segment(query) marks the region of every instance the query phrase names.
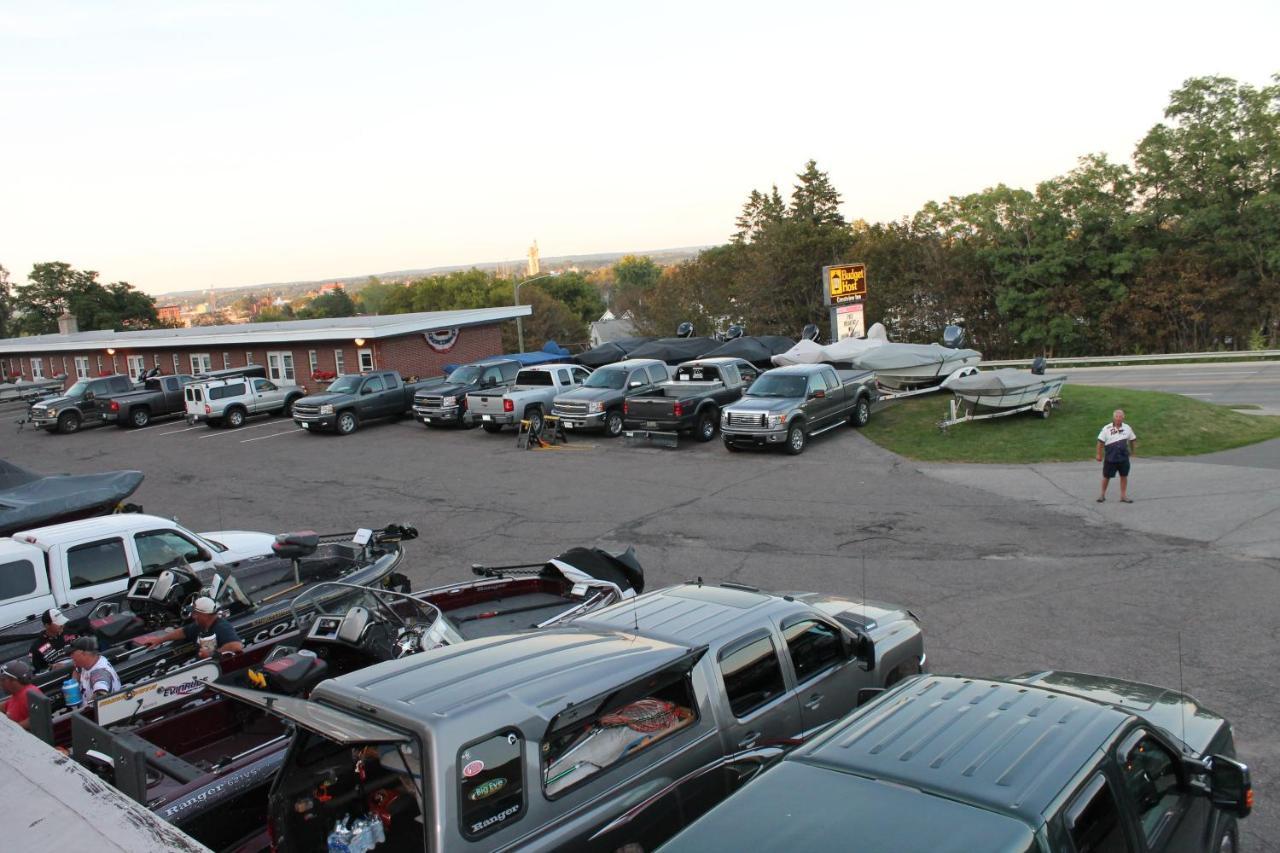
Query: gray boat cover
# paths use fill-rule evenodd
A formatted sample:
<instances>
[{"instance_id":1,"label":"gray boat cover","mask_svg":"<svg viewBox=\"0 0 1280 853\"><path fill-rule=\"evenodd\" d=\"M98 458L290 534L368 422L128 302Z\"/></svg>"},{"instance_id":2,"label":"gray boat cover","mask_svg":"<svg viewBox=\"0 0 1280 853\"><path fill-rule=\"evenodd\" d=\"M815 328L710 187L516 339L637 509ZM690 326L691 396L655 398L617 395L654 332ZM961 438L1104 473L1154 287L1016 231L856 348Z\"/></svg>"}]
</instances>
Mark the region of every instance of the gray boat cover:
<instances>
[{"instance_id":1,"label":"gray boat cover","mask_svg":"<svg viewBox=\"0 0 1280 853\"><path fill-rule=\"evenodd\" d=\"M869 330L866 338L848 338L823 346L808 340L802 340L789 350L774 356L771 361L776 365L781 366L797 364L842 363L850 362L854 357L887 343L887 335L884 325L875 322Z\"/></svg>"},{"instance_id":2,"label":"gray boat cover","mask_svg":"<svg viewBox=\"0 0 1280 853\"><path fill-rule=\"evenodd\" d=\"M702 356L706 358L719 357L741 358L759 366L768 366L773 356L786 352L795 347L796 343L793 339L784 336L770 335L761 336L744 336L726 342Z\"/></svg>"},{"instance_id":3,"label":"gray boat cover","mask_svg":"<svg viewBox=\"0 0 1280 853\"><path fill-rule=\"evenodd\" d=\"M958 393L970 394L994 395L1017 392L1033 386L1052 383L1065 380L1066 375L1038 375L1027 371L1008 368L982 372L956 379L948 383L946 387Z\"/></svg>"},{"instance_id":4,"label":"gray boat cover","mask_svg":"<svg viewBox=\"0 0 1280 853\"><path fill-rule=\"evenodd\" d=\"M54 523L99 515L108 512L137 489L144 477L141 471L127 470L85 475L40 475L0 459L0 536L7 536L19 531Z\"/></svg>"},{"instance_id":5,"label":"gray boat cover","mask_svg":"<svg viewBox=\"0 0 1280 853\"><path fill-rule=\"evenodd\" d=\"M849 359L856 368L875 371L891 371L936 364L940 366L940 372L948 372L946 366L950 362L980 357L980 353L971 349L953 349L937 344L909 344L887 343Z\"/></svg>"}]
</instances>

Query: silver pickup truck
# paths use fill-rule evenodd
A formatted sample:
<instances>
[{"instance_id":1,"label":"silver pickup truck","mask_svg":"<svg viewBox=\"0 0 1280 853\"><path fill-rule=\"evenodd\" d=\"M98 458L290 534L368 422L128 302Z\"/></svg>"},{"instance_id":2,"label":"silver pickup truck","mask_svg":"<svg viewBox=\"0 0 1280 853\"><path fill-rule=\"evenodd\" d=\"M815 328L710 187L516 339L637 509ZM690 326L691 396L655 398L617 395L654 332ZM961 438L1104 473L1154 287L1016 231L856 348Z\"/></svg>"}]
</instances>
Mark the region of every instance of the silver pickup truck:
<instances>
[{"instance_id":1,"label":"silver pickup truck","mask_svg":"<svg viewBox=\"0 0 1280 853\"><path fill-rule=\"evenodd\" d=\"M506 389L482 390L467 394L467 416L472 423L479 423L486 432L497 433L505 426L518 425L521 420L528 419L532 433L541 433L544 415L550 414L555 397L571 389L581 386L591 372L587 367L560 363L521 368L512 387Z\"/></svg>"},{"instance_id":2,"label":"silver pickup truck","mask_svg":"<svg viewBox=\"0 0 1280 853\"><path fill-rule=\"evenodd\" d=\"M835 428L846 422L859 429L869 421L872 404L877 397L874 372L868 371L838 371L826 364L803 364L776 368L765 372L753 383L740 400L724 408L721 415L722 440L729 451L736 451L745 446L782 444L790 455L797 455L803 452L809 438Z\"/></svg>"},{"instance_id":3,"label":"silver pickup truck","mask_svg":"<svg viewBox=\"0 0 1280 853\"><path fill-rule=\"evenodd\" d=\"M404 851L587 851L650 850L725 797L743 779L716 771L730 755L777 753L826 729L872 692L924 669L924 637L915 616L900 608L809 593L773 594L739 585L689 583L643 595L547 630L482 637L320 682L308 699L229 688L225 691L297 726L268 800L269 835L278 853L324 850L329 839L348 835L344 815L362 832L377 821L390 849ZM690 780L677 797L662 806L663 790L674 780Z\"/></svg>"}]
</instances>

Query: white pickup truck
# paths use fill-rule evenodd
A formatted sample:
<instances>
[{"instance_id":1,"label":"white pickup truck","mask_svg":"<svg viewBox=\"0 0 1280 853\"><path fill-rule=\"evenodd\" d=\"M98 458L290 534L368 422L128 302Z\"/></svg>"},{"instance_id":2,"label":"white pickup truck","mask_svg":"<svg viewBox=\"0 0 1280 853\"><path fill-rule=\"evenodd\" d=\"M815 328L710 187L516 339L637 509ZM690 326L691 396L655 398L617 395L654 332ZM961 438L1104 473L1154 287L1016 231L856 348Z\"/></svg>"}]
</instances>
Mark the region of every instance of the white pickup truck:
<instances>
[{"instance_id":1,"label":"white pickup truck","mask_svg":"<svg viewBox=\"0 0 1280 853\"><path fill-rule=\"evenodd\" d=\"M513 387L506 389L480 390L467 394L467 416L470 423L479 423L486 432L497 433L505 426L518 424L525 419L530 420L530 431L536 434L541 432L544 415L549 414L556 397L582 385L591 372L588 368L578 365L557 363L523 368L518 373Z\"/></svg>"},{"instance_id":2,"label":"white pickup truck","mask_svg":"<svg viewBox=\"0 0 1280 853\"><path fill-rule=\"evenodd\" d=\"M98 602L125 593L133 578L182 558L194 569L272 554L273 534L241 531L222 531L198 534L169 519L145 514L119 514L36 528L0 538L0 627L36 620L44 610L57 606L69 620L88 615ZM0 628L0 645L9 631Z\"/></svg>"}]
</instances>

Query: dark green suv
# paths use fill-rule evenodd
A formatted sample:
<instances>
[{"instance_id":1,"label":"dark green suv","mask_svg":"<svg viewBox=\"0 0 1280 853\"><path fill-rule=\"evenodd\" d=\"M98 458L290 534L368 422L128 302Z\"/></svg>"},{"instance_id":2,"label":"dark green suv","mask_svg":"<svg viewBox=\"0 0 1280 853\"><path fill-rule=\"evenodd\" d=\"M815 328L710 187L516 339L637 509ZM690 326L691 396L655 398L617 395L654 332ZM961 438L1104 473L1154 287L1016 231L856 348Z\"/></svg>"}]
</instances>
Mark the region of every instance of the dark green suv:
<instances>
[{"instance_id":1,"label":"dark green suv","mask_svg":"<svg viewBox=\"0 0 1280 853\"><path fill-rule=\"evenodd\" d=\"M787 755L661 848L664 853L713 850L857 851L871 853L1002 851L1006 853L1119 853L1238 850L1237 820L1248 815L1253 801L1248 769L1235 759L1230 724L1183 694L1142 684L1067 672L1043 672L1004 681L923 675L908 679L858 709L821 736Z\"/></svg>"}]
</instances>

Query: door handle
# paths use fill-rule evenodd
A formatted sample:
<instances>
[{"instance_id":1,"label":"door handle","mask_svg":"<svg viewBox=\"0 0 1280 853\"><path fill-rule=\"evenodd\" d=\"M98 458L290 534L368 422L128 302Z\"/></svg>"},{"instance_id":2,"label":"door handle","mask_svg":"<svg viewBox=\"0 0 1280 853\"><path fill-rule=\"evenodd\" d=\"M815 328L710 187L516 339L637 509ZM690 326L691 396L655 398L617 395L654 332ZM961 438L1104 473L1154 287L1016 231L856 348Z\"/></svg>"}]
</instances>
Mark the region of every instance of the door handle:
<instances>
[{"instance_id":1,"label":"door handle","mask_svg":"<svg viewBox=\"0 0 1280 853\"><path fill-rule=\"evenodd\" d=\"M93 597L87 597L79 600L75 602L75 606L77 606L95 601Z\"/></svg>"},{"instance_id":2,"label":"door handle","mask_svg":"<svg viewBox=\"0 0 1280 853\"><path fill-rule=\"evenodd\" d=\"M751 731L738 743L739 749L747 749L753 746L760 737L761 733L757 731Z\"/></svg>"},{"instance_id":3,"label":"door handle","mask_svg":"<svg viewBox=\"0 0 1280 853\"><path fill-rule=\"evenodd\" d=\"M809 710L817 710L825 696L822 694L813 694L808 701L804 703L804 707Z\"/></svg>"}]
</instances>

